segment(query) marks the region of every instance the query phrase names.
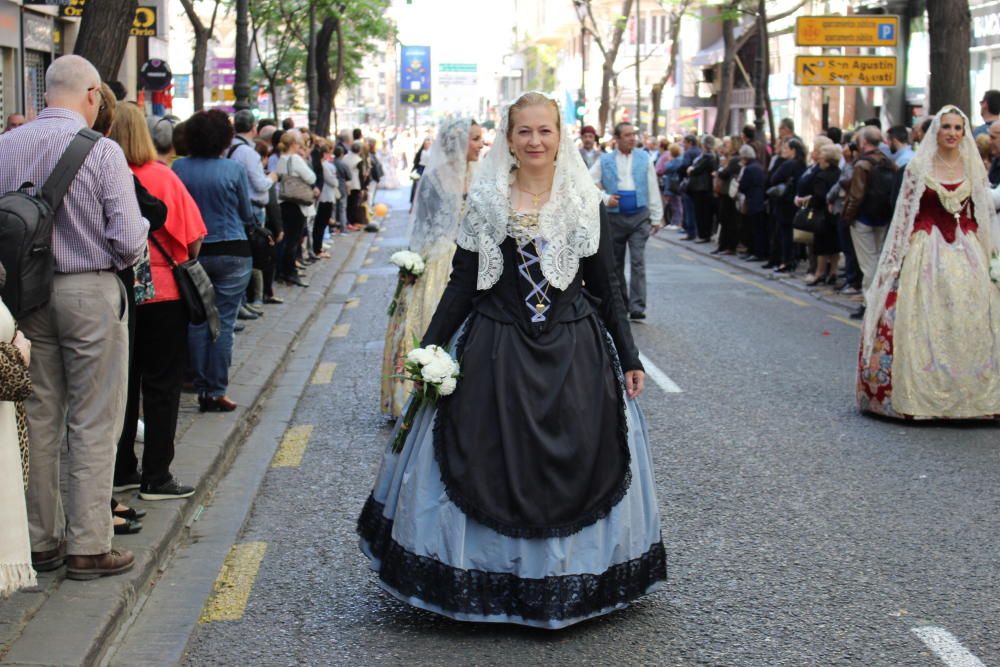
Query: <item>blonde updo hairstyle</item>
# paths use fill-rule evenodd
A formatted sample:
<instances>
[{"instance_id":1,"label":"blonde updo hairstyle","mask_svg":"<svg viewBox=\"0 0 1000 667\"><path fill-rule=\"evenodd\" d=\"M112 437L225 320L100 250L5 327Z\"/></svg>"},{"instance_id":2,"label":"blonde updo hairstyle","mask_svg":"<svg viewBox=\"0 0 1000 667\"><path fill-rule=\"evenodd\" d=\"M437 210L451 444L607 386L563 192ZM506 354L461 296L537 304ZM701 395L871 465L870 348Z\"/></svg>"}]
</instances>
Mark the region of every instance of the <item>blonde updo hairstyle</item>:
<instances>
[{"instance_id":1,"label":"blonde updo hairstyle","mask_svg":"<svg viewBox=\"0 0 1000 667\"><path fill-rule=\"evenodd\" d=\"M302 134L297 130L289 130L282 134L278 144L279 153L283 155L289 152L295 144L303 144Z\"/></svg>"},{"instance_id":2,"label":"blonde updo hairstyle","mask_svg":"<svg viewBox=\"0 0 1000 667\"><path fill-rule=\"evenodd\" d=\"M511 106L509 110L507 127L505 129L508 143L511 143L515 119L516 112L530 106L542 105L543 106L548 105L554 110L556 118L556 131L561 133L561 121L559 107L555 100L549 98L542 94L535 92L528 92L519 97Z\"/></svg>"}]
</instances>

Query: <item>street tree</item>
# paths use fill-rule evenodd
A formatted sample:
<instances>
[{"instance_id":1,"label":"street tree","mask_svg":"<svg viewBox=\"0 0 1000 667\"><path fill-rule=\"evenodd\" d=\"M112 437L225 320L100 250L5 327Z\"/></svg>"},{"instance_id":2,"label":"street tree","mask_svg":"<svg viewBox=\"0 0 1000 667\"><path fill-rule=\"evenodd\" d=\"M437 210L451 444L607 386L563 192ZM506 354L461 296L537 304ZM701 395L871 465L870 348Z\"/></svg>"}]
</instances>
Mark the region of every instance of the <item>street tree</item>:
<instances>
[{"instance_id":1,"label":"street tree","mask_svg":"<svg viewBox=\"0 0 1000 667\"><path fill-rule=\"evenodd\" d=\"M204 109L205 70L207 63L208 44L214 33L218 12L223 0L212 0L212 12L208 25L206 25L196 9L194 0L180 0L193 29L195 41L192 59L192 83L194 108L196 112Z\"/></svg>"},{"instance_id":2,"label":"street tree","mask_svg":"<svg viewBox=\"0 0 1000 667\"><path fill-rule=\"evenodd\" d=\"M251 0L251 15L259 64L271 90L272 99L276 99L278 83L290 78L302 78L303 74L308 74L310 61L315 53L315 96L310 96L310 118L315 117L314 130L321 136L329 135L332 117L336 117L336 97L340 91L360 82L359 72L365 56L377 52L379 43L393 38L395 28L385 15L391 0ZM309 24L310 8L315 15L317 23L314 41L309 39Z\"/></svg>"},{"instance_id":3,"label":"street tree","mask_svg":"<svg viewBox=\"0 0 1000 667\"><path fill-rule=\"evenodd\" d=\"M578 14L582 30L591 36L603 56L602 71L601 98L598 115L599 121L598 133L603 134L606 130L612 107L611 86L617 75L614 67L633 6L633 0L623 0L620 14L611 17L609 34L603 35L593 11L592 0L574 0L574 4L583 8Z\"/></svg>"},{"instance_id":4,"label":"street tree","mask_svg":"<svg viewBox=\"0 0 1000 667\"><path fill-rule=\"evenodd\" d=\"M139 0L101 0L101 2L91 1L85 7L73 53L85 58L93 64L104 81L109 81L117 78L120 65L124 56Z\"/></svg>"},{"instance_id":5,"label":"street tree","mask_svg":"<svg viewBox=\"0 0 1000 667\"><path fill-rule=\"evenodd\" d=\"M669 81L673 80L676 72L679 51L680 39L679 39L683 16L695 5L698 0L660 0L661 7L668 8L669 38L670 48L667 65L660 80L652 86L650 95L651 109L651 134L656 137L659 133L660 110L663 91Z\"/></svg>"},{"instance_id":6,"label":"street tree","mask_svg":"<svg viewBox=\"0 0 1000 667\"><path fill-rule=\"evenodd\" d=\"M926 2L930 48L930 106L933 113L947 104L954 104L969 116L970 92L970 82L969 78L970 62L969 46L971 41L971 18L968 0L935 0Z\"/></svg>"},{"instance_id":7,"label":"street tree","mask_svg":"<svg viewBox=\"0 0 1000 667\"><path fill-rule=\"evenodd\" d=\"M249 6L252 42L261 74L266 80L274 118L280 118L280 85L299 74L302 63L302 54L295 41L295 34L299 26L288 26L284 25L285 15L281 10L281 0L252 0Z\"/></svg>"}]
</instances>

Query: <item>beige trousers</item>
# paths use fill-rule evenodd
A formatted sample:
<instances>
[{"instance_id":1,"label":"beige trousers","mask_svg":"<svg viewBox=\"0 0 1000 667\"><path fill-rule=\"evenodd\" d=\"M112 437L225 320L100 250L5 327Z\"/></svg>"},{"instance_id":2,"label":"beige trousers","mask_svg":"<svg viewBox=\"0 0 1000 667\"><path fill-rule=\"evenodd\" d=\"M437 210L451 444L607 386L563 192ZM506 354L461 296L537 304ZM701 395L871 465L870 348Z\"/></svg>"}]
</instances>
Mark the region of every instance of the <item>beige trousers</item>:
<instances>
[{"instance_id":1,"label":"beige trousers","mask_svg":"<svg viewBox=\"0 0 1000 667\"><path fill-rule=\"evenodd\" d=\"M126 291L117 276L110 272L57 275L49 304L18 322L32 346L30 373L35 393L25 402L29 428L31 465L27 498L32 552L55 549L64 537L69 555L101 554L110 550L113 529L109 503L112 493L116 447L123 425L127 389L128 345ZM60 458L63 439L67 441L68 461L67 503L64 511L60 488Z\"/></svg>"},{"instance_id":2,"label":"beige trousers","mask_svg":"<svg viewBox=\"0 0 1000 667\"><path fill-rule=\"evenodd\" d=\"M850 228L851 237L859 266L863 274L862 290L866 293L874 278L877 269L882 247L890 225L876 226L870 226L856 221Z\"/></svg>"}]
</instances>

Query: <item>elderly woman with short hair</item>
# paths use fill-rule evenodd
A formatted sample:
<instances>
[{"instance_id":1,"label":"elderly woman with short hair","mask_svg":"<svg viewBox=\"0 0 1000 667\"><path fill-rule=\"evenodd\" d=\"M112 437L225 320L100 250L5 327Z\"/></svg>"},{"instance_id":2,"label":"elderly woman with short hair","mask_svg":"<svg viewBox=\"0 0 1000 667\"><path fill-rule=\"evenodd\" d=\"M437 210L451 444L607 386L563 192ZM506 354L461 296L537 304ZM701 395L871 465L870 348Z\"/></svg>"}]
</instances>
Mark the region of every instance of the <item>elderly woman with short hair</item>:
<instances>
[{"instance_id":1,"label":"elderly woman with short hair","mask_svg":"<svg viewBox=\"0 0 1000 667\"><path fill-rule=\"evenodd\" d=\"M839 161L843 150L826 137L818 137L815 142L812 155L814 163L799 180L795 205L811 209L815 220L821 220L814 234L814 242L813 251L816 257L816 272L807 279L806 286L814 286L824 283L832 285L836 279L840 250L836 224L833 215L828 212L827 196L832 188L836 186L840 175Z\"/></svg>"},{"instance_id":2,"label":"elderly woman with short hair","mask_svg":"<svg viewBox=\"0 0 1000 667\"><path fill-rule=\"evenodd\" d=\"M702 150L701 154L696 158L688 171L688 193L693 203L697 235L696 243L705 243L710 242L713 231L715 208L715 200L713 194L713 175L717 168L718 160L715 153L716 143L715 137L710 135L703 135L700 142Z\"/></svg>"}]
</instances>

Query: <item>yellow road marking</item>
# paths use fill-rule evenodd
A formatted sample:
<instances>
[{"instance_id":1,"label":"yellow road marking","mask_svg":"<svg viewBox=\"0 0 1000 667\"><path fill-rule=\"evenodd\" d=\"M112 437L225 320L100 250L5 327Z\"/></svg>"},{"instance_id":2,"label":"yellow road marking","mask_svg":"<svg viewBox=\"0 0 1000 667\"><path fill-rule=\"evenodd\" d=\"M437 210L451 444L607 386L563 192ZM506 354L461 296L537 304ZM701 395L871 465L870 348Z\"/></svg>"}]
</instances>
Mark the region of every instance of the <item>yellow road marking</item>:
<instances>
[{"instance_id":1,"label":"yellow road marking","mask_svg":"<svg viewBox=\"0 0 1000 667\"><path fill-rule=\"evenodd\" d=\"M677 253L683 260L691 262L697 261L694 256L686 252L682 251L677 251Z\"/></svg>"},{"instance_id":2,"label":"yellow road marking","mask_svg":"<svg viewBox=\"0 0 1000 667\"><path fill-rule=\"evenodd\" d=\"M351 298L347 300L344 306L345 310L349 309L353 309L357 307L360 302L360 298Z\"/></svg>"},{"instance_id":3,"label":"yellow road marking","mask_svg":"<svg viewBox=\"0 0 1000 667\"><path fill-rule=\"evenodd\" d=\"M330 338L340 338L347 337L350 329L350 324L341 324L333 327L330 334Z\"/></svg>"},{"instance_id":4,"label":"yellow road marking","mask_svg":"<svg viewBox=\"0 0 1000 667\"><path fill-rule=\"evenodd\" d=\"M372 247L371 245L369 252L372 253L378 252L380 250L380 246L374 245Z\"/></svg>"},{"instance_id":5,"label":"yellow road marking","mask_svg":"<svg viewBox=\"0 0 1000 667\"><path fill-rule=\"evenodd\" d=\"M368 266L372 264L375 261L371 258L368 258L364 260L363 264L364 266Z\"/></svg>"},{"instance_id":6,"label":"yellow road marking","mask_svg":"<svg viewBox=\"0 0 1000 667\"><path fill-rule=\"evenodd\" d=\"M329 384L337 364L333 362L324 362L317 365L310 383L314 385Z\"/></svg>"},{"instance_id":7,"label":"yellow road marking","mask_svg":"<svg viewBox=\"0 0 1000 667\"><path fill-rule=\"evenodd\" d=\"M844 317L831 315L830 317L835 320L842 323L853 327L861 330L861 324L858 322Z\"/></svg>"},{"instance_id":8,"label":"yellow road marking","mask_svg":"<svg viewBox=\"0 0 1000 667\"><path fill-rule=\"evenodd\" d=\"M781 299L799 306L805 307L809 305L805 302L785 294L779 290L763 285L751 280L741 277L720 269L713 268L712 270L730 278L746 284L751 285Z\"/></svg>"},{"instance_id":9,"label":"yellow road marking","mask_svg":"<svg viewBox=\"0 0 1000 667\"><path fill-rule=\"evenodd\" d=\"M272 461L272 467L298 467L301 463L307 445L313 429L313 425L298 425L288 429L284 435L281 443Z\"/></svg>"},{"instance_id":10,"label":"yellow road marking","mask_svg":"<svg viewBox=\"0 0 1000 667\"><path fill-rule=\"evenodd\" d=\"M369 278L369 274L359 274L356 279L356 284L363 284L367 282Z\"/></svg>"},{"instance_id":11,"label":"yellow road marking","mask_svg":"<svg viewBox=\"0 0 1000 667\"><path fill-rule=\"evenodd\" d=\"M265 542L251 542L233 545L227 556L215 582L213 592L206 604L199 619L199 623L239 620L243 617L251 592L267 547Z\"/></svg>"}]
</instances>

